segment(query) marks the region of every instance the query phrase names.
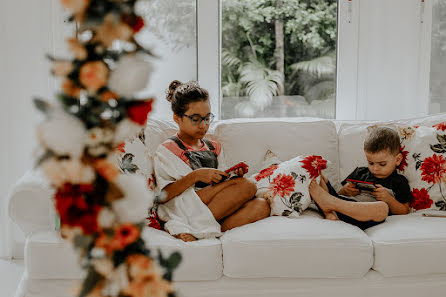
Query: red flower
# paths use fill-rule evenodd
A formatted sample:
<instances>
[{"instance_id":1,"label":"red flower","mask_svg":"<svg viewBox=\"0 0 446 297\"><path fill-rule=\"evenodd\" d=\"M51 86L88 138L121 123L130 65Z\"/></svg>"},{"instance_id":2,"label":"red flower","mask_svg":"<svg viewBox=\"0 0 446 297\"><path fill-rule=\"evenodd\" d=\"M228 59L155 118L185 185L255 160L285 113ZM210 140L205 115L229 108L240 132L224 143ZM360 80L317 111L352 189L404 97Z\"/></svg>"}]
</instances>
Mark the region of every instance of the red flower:
<instances>
[{"instance_id":1,"label":"red flower","mask_svg":"<svg viewBox=\"0 0 446 297\"><path fill-rule=\"evenodd\" d=\"M59 189L55 195L55 206L60 216L61 224L71 226L78 226L82 229L84 234L91 234L98 231L98 225L97 218L98 214L101 209L101 205L87 203L85 195L92 193L94 188L93 185L88 184L74 185L68 183L63 185L61 189Z\"/></svg>"},{"instance_id":2,"label":"red flower","mask_svg":"<svg viewBox=\"0 0 446 297\"><path fill-rule=\"evenodd\" d=\"M117 145L115 149L121 153L125 153L125 147L126 143L124 142L120 143L119 145Z\"/></svg>"},{"instance_id":3,"label":"red flower","mask_svg":"<svg viewBox=\"0 0 446 297\"><path fill-rule=\"evenodd\" d=\"M306 157L305 158L305 159L299 162L305 164L301 167L305 169L310 173L310 179L317 177L320 175L322 170L327 168L326 163L327 165L327 161L320 156L314 155L310 155Z\"/></svg>"},{"instance_id":4,"label":"red flower","mask_svg":"<svg viewBox=\"0 0 446 297\"><path fill-rule=\"evenodd\" d=\"M276 164L273 165L260 171L255 177L256 181L258 181L264 178L271 176L278 167L278 165Z\"/></svg>"},{"instance_id":5,"label":"red flower","mask_svg":"<svg viewBox=\"0 0 446 297\"><path fill-rule=\"evenodd\" d=\"M431 126L435 128L438 130L445 131L446 129L446 122L441 122L441 123Z\"/></svg>"},{"instance_id":6,"label":"red flower","mask_svg":"<svg viewBox=\"0 0 446 297\"><path fill-rule=\"evenodd\" d=\"M140 230L134 225L130 223L120 225L115 231L115 234L112 240L111 245L117 249L118 250L122 250L127 246L131 244L137 240L140 236Z\"/></svg>"},{"instance_id":7,"label":"red flower","mask_svg":"<svg viewBox=\"0 0 446 297\"><path fill-rule=\"evenodd\" d=\"M429 157L424 160L420 168L422 172L422 180L431 183L440 183L445 178L446 170L446 161L442 155L437 155L435 154L431 157Z\"/></svg>"},{"instance_id":8,"label":"red flower","mask_svg":"<svg viewBox=\"0 0 446 297\"><path fill-rule=\"evenodd\" d=\"M405 148L405 146L404 146L400 148L400 151L402 155L402 160L399 166L398 165L398 169L401 171L404 171L405 167L408 165L407 160L407 156L409 152L404 150Z\"/></svg>"},{"instance_id":9,"label":"red flower","mask_svg":"<svg viewBox=\"0 0 446 297\"><path fill-rule=\"evenodd\" d=\"M159 230L162 230L161 225L158 218L156 211L152 210L152 211L150 215L147 219L149 220L149 222L148 226Z\"/></svg>"},{"instance_id":10,"label":"red flower","mask_svg":"<svg viewBox=\"0 0 446 297\"><path fill-rule=\"evenodd\" d=\"M141 16L137 16L135 19L134 23L132 24L132 28L135 33L139 32L139 31L144 27L145 23L142 17Z\"/></svg>"},{"instance_id":11,"label":"red flower","mask_svg":"<svg viewBox=\"0 0 446 297\"><path fill-rule=\"evenodd\" d=\"M413 209L418 210L430 208L433 203L433 201L431 200L427 190L424 188L420 189L422 190L414 189L412 190L413 202L412 200L411 206Z\"/></svg>"},{"instance_id":12,"label":"red flower","mask_svg":"<svg viewBox=\"0 0 446 297\"><path fill-rule=\"evenodd\" d=\"M270 185L269 188L272 192L273 196L275 196L278 194L282 197L289 195L290 193L294 191L295 182L292 176L290 175L278 174Z\"/></svg>"},{"instance_id":13,"label":"red flower","mask_svg":"<svg viewBox=\"0 0 446 297\"><path fill-rule=\"evenodd\" d=\"M148 113L152 110L152 106L153 100L151 99L149 100L143 101L132 104L127 110L128 117L134 122L135 122L140 125L144 125L146 122Z\"/></svg>"}]
</instances>

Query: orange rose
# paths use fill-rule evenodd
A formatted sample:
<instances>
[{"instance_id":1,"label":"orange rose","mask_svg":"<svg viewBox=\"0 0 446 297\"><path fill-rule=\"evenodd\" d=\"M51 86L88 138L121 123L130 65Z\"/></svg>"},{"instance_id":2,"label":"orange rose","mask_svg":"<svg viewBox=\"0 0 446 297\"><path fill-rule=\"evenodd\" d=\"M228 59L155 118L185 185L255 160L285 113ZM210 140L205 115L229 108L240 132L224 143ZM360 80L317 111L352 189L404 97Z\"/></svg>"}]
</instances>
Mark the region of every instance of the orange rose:
<instances>
[{"instance_id":1,"label":"orange rose","mask_svg":"<svg viewBox=\"0 0 446 297\"><path fill-rule=\"evenodd\" d=\"M75 98L79 98L80 94L80 93L82 89L75 84L72 80L68 79L66 79L62 84L62 88L63 92L67 95Z\"/></svg>"},{"instance_id":2,"label":"orange rose","mask_svg":"<svg viewBox=\"0 0 446 297\"><path fill-rule=\"evenodd\" d=\"M98 91L98 90L106 85L108 77L108 69L104 62L98 61L88 62L81 66L79 75L79 79L81 83L89 92L94 93Z\"/></svg>"},{"instance_id":3,"label":"orange rose","mask_svg":"<svg viewBox=\"0 0 446 297\"><path fill-rule=\"evenodd\" d=\"M68 46L69 44L69 49L73 54L76 60L84 60L87 58L88 54L88 53L85 47L75 38L70 38L67 40Z\"/></svg>"},{"instance_id":4,"label":"orange rose","mask_svg":"<svg viewBox=\"0 0 446 297\"><path fill-rule=\"evenodd\" d=\"M103 23L97 28L96 33L94 39L99 41L107 47L110 47L115 39L127 41L132 37L134 33L132 28L128 25L122 22L118 19L112 14L108 14L105 18Z\"/></svg>"},{"instance_id":5,"label":"orange rose","mask_svg":"<svg viewBox=\"0 0 446 297\"><path fill-rule=\"evenodd\" d=\"M141 281L145 278L153 279L161 273L152 259L140 254L134 254L129 256L126 260L129 268L129 273L132 278L133 279Z\"/></svg>"},{"instance_id":6,"label":"orange rose","mask_svg":"<svg viewBox=\"0 0 446 297\"><path fill-rule=\"evenodd\" d=\"M73 64L69 61L55 61L53 64L52 70L51 71L53 75L63 77L67 76L68 74L72 72L74 68Z\"/></svg>"},{"instance_id":7,"label":"orange rose","mask_svg":"<svg viewBox=\"0 0 446 297\"><path fill-rule=\"evenodd\" d=\"M110 181L110 182L115 180L119 174L119 170L116 166L116 165L104 159L100 159L94 162L94 166L98 173L108 181Z\"/></svg>"},{"instance_id":8,"label":"orange rose","mask_svg":"<svg viewBox=\"0 0 446 297\"><path fill-rule=\"evenodd\" d=\"M90 0L61 0L62 5L67 9L74 13L74 14L83 13L90 3Z\"/></svg>"},{"instance_id":9,"label":"orange rose","mask_svg":"<svg viewBox=\"0 0 446 297\"><path fill-rule=\"evenodd\" d=\"M140 235L140 230L134 225L130 223L126 223L121 225L115 229L115 233L111 243L112 246L119 250L123 250L126 246L130 245L138 239Z\"/></svg>"},{"instance_id":10,"label":"orange rose","mask_svg":"<svg viewBox=\"0 0 446 297\"><path fill-rule=\"evenodd\" d=\"M145 279L137 281L137 280L130 282L127 288L123 290L124 294L134 297L144 297L148 296L155 297L168 297L169 293L173 293L173 288L171 284L165 280L159 277L155 279Z\"/></svg>"},{"instance_id":11,"label":"orange rose","mask_svg":"<svg viewBox=\"0 0 446 297\"><path fill-rule=\"evenodd\" d=\"M104 91L104 92L100 94L100 99L103 101L107 102L112 99L116 100L118 99L118 95L115 93L111 91Z\"/></svg>"}]
</instances>

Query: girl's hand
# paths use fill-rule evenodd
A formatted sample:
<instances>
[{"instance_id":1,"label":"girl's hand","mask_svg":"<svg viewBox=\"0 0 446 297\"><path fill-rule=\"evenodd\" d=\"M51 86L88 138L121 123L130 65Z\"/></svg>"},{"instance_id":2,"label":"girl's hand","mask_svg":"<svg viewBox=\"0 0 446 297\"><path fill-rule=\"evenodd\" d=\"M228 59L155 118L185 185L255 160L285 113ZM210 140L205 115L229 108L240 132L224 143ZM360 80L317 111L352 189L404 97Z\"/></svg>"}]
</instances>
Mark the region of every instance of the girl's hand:
<instances>
[{"instance_id":1,"label":"girl's hand","mask_svg":"<svg viewBox=\"0 0 446 297\"><path fill-rule=\"evenodd\" d=\"M237 170L236 168L235 174L236 172L237 176L242 177L247 173L248 169L249 168L238 168Z\"/></svg>"},{"instance_id":2,"label":"girl's hand","mask_svg":"<svg viewBox=\"0 0 446 297\"><path fill-rule=\"evenodd\" d=\"M223 176L229 177L228 176L228 174L222 171L216 169L210 168L201 168L194 171L195 177L197 182L199 181L210 184L213 183L218 183L222 180Z\"/></svg>"},{"instance_id":3,"label":"girl's hand","mask_svg":"<svg viewBox=\"0 0 446 297\"><path fill-rule=\"evenodd\" d=\"M341 195L350 196L348 197L359 195L360 192L359 189L356 188L354 184L350 183L346 183L339 191L338 194Z\"/></svg>"}]
</instances>

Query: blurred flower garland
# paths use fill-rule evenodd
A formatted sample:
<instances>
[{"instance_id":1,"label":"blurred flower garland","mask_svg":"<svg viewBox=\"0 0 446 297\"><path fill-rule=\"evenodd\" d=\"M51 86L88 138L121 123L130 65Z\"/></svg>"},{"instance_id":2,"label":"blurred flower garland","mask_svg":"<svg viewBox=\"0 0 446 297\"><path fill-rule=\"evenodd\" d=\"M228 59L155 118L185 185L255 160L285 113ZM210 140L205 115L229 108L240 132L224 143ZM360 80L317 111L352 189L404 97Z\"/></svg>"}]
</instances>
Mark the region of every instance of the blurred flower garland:
<instances>
[{"instance_id":1,"label":"blurred flower garland","mask_svg":"<svg viewBox=\"0 0 446 297\"><path fill-rule=\"evenodd\" d=\"M146 59L150 52L139 45L133 36L144 27L144 19L135 13L135 0L61 0L62 5L72 13L69 21L77 21L79 38L69 38L68 43L73 59L61 59L50 57L53 63L52 73L62 79L62 91L58 96L58 104L52 104L39 98L34 100L36 107L46 115L45 119L37 128L37 136L43 150L37 165L41 167L55 189L54 204L60 218L62 236L73 244L79 253L82 265L87 273L79 292L79 297L119 297L176 296L171 283L173 271L181 260L181 255L175 253L166 258L159 254L155 263L141 236L144 221L154 201L154 195L142 176L123 174L114 160L115 154L127 139L137 137L145 125L148 113L152 110L152 98L137 99L134 94L146 87L152 70L151 63Z\"/></svg>"}]
</instances>

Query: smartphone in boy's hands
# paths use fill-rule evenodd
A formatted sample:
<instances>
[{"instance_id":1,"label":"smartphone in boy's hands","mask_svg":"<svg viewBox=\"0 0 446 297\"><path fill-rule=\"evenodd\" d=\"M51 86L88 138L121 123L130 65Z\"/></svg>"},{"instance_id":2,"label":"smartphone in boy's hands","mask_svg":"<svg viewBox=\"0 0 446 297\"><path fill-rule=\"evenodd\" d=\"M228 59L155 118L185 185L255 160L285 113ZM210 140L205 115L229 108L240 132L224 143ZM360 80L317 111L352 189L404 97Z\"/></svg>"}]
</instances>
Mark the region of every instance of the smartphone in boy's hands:
<instances>
[{"instance_id":1,"label":"smartphone in boy's hands","mask_svg":"<svg viewBox=\"0 0 446 297\"><path fill-rule=\"evenodd\" d=\"M346 179L346 181L351 183L355 185L356 188L362 192L372 192L377 188L375 184L373 182L369 182L357 180L351 179Z\"/></svg>"},{"instance_id":2,"label":"smartphone in boy's hands","mask_svg":"<svg viewBox=\"0 0 446 297\"><path fill-rule=\"evenodd\" d=\"M240 162L224 171L224 172L228 174L228 177L224 176L223 177L221 181L223 181L229 178L238 177L239 175L237 174L238 170L242 169L245 174L248 171L249 167L246 163L246 161L242 161Z\"/></svg>"}]
</instances>

